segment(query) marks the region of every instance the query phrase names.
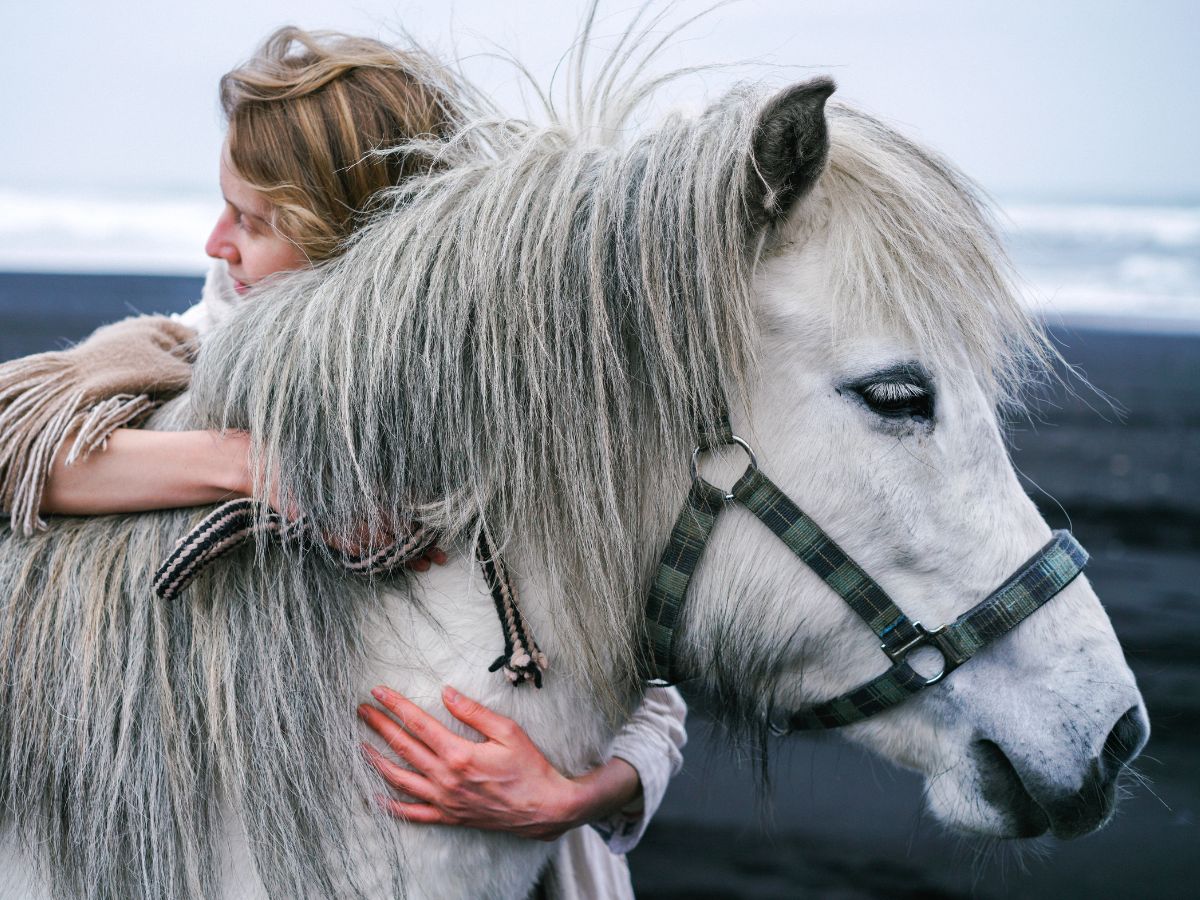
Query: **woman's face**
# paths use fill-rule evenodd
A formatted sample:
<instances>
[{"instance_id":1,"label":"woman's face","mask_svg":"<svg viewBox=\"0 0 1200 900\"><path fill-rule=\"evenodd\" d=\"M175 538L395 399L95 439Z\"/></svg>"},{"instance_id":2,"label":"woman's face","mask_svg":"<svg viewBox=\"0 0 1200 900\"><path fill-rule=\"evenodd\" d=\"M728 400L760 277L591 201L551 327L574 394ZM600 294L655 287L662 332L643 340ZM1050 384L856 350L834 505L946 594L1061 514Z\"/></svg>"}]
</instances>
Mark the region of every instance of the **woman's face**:
<instances>
[{"instance_id":1,"label":"woman's face","mask_svg":"<svg viewBox=\"0 0 1200 900\"><path fill-rule=\"evenodd\" d=\"M211 258L226 260L237 291L242 294L252 285L274 273L302 268L308 264L308 260L300 248L277 231L271 222L272 210L266 198L232 170L228 160L227 150L222 151L220 166L220 185L226 204L206 244L205 251Z\"/></svg>"}]
</instances>

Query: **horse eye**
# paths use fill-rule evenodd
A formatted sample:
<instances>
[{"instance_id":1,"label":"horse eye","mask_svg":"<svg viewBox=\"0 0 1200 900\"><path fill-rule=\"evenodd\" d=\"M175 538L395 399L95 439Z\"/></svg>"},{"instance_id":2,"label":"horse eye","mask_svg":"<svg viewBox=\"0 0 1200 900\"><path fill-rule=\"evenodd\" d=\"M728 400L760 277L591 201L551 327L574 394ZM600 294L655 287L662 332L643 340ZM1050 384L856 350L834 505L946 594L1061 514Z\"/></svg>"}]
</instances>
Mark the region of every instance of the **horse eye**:
<instances>
[{"instance_id":1,"label":"horse eye","mask_svg":"<svg viewBox=\"0 0 1200 900\"><path fill-rule=\"evenodd\" d=\"M929 388L919 384L905 381L880 381L860 385L854 389L869 408L878 415L891 419L908 418L919 420L931 420L933 416L933 396Z\"/></svg>"}]
</instances>

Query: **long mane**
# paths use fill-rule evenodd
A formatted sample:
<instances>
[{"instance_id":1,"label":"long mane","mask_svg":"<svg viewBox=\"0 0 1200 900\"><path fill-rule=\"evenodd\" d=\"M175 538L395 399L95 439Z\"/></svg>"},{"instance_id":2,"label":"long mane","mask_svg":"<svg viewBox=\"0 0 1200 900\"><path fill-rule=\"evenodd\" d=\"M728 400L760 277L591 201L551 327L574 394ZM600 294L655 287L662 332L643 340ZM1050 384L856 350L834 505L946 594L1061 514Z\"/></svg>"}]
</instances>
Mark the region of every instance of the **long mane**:
<instances>
[{"instance_id":1,"label":"long mane","mask_svg":"<svg viewBox=\"0 0 1200 900\"><path fill-rule=\"evenodd\" d=\"M362 523L425 521L455 540L483 516L503 549L519 536L523 557L548 567L592 684L604 684L616 669L633 676L632 618L645 576L642 566L657 505L677 502L658 485L684 469L698 423L710 420L725 397L744 398L751 377L756 330L751 280L758 239L747 226L746 197L751 132L763 95L735 92L697 119L674 118L625 147L595 142L561 125L539 127L510 121L489 136L487 152L465 138L446 149L447 170L397 188L391 209L363 231L343 256L320 270L282 281L204 347L192 394L212 424L246 428L260 441L266 471L295 506L334 532L349 534ZM592 647L621 657L589 656Z\"/></svg>"},{"instance_id":2,"label":"long mane","mask_svg":"<svg viewBox=\"0 0 1200 900\"><path fill-rule=\"evenodd\" d=\"M635 687L633 642L647 567L681 498L694 431L724 403L747 403L756 374L755 266L770 243L747 227L746 202L756 176L747 158L765 89L739 88L697 118L675 117L624 142L614 126L642 89L619 91L603 78L583 121L532 124L502 119L480 102L467 106L460 136L436 148L442 167L397 189L390 204L339 259L277 281L205 343L189 400L158 417L158 427L240 427L254 434L266 482L328 531L353 536L364 522L383 527L417 518L465 541L484 517L508 559L544 569L560 592L562 641L578 653L555 661L555 677L577 678L614 706ZM281 896L354 894L362 888L348 883L360 792L348 777L356 744L350 716L363 655L362 622L386 586L347 580L315 552L298 561L268 548L212 569L179 604L154 604L147 587L156 564L197 515L186 512L61 522L33 539L0 538L0 810L54 862L46 873L59 894L180 896L212 894L223 801L247 830L267 892ZM882 317L941 354L961 353L1003 393L1042 344L1010 292L992 231L970 187L947 166L873 119L843 109L832 114L830 163L821 186L837 298L848 330L859 316ZM371 838L393 856L376 861L381 872L403 869L387 822Z\"/></svg>"}]
</instances>

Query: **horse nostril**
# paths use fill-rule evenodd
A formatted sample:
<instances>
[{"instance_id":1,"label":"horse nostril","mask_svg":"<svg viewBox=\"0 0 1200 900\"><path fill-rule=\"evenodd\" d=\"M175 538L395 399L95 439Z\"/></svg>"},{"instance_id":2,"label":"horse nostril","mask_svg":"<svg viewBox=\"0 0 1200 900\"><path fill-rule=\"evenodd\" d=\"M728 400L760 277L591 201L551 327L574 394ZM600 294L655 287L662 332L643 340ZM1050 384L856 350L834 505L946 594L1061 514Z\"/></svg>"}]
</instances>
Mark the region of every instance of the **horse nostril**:
<instances>
[{"instance_id":1,"label":"horse nostril","mask_svg":"<svg viewBox=\"0 0 1200 900\"><path fill-rule=\"evenodd\" d=\"M1121 769L1132 762L1138 755L1148 739L1149 728L1139 707L1135 706L1126 711L1115 724L1107 737L1099 758L1099 764L1101 780L1106 783L1114 779Z\"/></svg>"},{"instance_id":2,"label":"horse nostril","mask_svg":"<svg viewBox=\"0 0 1200 900\"><path fill-rule=\"evenodd\" d=\"M1046 832L1050 825L1048 818L1035 799L1026 788L1014 764L998 744L988 739L979 739L972 744L971 749L980 779L980 790L984 799L1006 817L1009 834L1014 837L1029 838L1038 836Z\"/></svg>"}]
</instances>

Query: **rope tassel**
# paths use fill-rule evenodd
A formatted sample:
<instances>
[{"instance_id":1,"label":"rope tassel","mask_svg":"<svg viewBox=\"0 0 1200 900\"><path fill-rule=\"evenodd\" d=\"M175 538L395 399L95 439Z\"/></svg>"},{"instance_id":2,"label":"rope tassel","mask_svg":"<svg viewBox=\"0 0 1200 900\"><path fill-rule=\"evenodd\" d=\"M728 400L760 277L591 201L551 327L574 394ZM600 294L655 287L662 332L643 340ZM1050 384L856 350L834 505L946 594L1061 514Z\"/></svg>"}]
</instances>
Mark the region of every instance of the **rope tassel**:
<instances>
[{"instance_id":1,"label":"rope tassel","mask_svg":"<svg viewBox=\"0 0 1200 900\"><path fill-rule=\"evenodd\" d=\"M476 548L476 555L483 571L504 633L505 651L489 666L489 671L503 670L505 675L515 687L530 680L536 688L541 688L543 675L548 668L548 659L538 646L519 610L516 590L500 558L493 550L486 526L481 525Z\"/></svg>"}]
</instances>

